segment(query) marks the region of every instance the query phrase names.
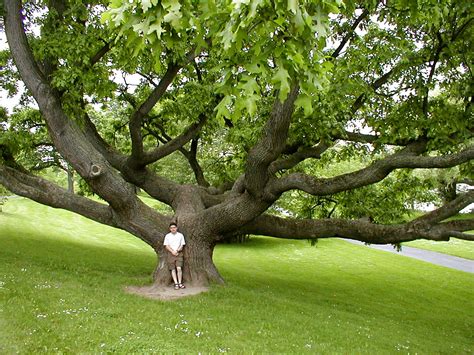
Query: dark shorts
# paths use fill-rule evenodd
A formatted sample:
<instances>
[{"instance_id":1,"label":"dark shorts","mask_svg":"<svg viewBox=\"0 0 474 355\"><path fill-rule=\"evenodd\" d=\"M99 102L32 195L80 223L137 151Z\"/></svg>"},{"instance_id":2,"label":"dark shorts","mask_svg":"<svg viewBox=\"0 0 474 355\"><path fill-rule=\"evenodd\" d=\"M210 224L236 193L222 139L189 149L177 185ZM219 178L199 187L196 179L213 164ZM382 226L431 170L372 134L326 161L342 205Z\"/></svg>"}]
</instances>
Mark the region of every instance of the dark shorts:
<instances>
[{"instance_id":1,"label":"dark shorts","mask_svg":"<svg viewBox=\"0 0 474 355\"><path fill-rule=\"evenodd\" d=\"M179 256L175 256L168 252L167 255L167 262L169 270L173 270L177 267L178 267L182 268L184 263L183 254L181 251L178 255Z\"/></svg>"}]
</instances>

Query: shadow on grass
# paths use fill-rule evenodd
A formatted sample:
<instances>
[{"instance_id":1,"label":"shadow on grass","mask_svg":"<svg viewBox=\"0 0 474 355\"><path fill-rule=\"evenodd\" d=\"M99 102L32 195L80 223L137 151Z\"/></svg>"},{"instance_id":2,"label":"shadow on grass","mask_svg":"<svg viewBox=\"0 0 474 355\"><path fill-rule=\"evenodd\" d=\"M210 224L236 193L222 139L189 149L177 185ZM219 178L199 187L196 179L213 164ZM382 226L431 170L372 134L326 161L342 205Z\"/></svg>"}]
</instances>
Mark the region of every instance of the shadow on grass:
<instances>
[{"instance_id":1,"label":"shadow on grass","mask_svg":"<svg viewBox=\"0 0 474 355\"><path fill-rule=\"evenodd\" d=\"M248 240L242 243L221 243L217 245L221 248L236 249L243 248L241 249L250 248L257 250L261 249L266 250L276 249L280 248L286 244L299 243L307 243L307 247L318 247L318 245L311 246L311 244L305 240L299 239L281 239L262 236L251 236Z\"/></svg>"}]
</instances>

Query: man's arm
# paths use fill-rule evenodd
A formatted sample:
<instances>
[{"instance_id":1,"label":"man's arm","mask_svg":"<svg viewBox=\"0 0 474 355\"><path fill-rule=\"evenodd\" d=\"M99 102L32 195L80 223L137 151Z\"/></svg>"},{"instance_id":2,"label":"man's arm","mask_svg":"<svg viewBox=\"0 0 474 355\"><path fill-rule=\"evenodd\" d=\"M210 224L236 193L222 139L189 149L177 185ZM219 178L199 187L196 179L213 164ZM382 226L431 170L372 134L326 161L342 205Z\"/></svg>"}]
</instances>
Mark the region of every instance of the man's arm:
<instances>
[{"instance_id":1,"label":"man's arm","mask_svg":"<svg viewBox=\"0 0 474 355\"><path fill-rule=\"evenodd\" d=\"M177 251L178 252L182 251L183 247L184 249L185 242L184 235L181 234L180 238L181 238L180 246Z\"/></svg>"},{"instance_id":2,"label":"man's arm","mask_svg":"<svg viewBox=\"0 0 474 355\"><path fill-rule=\"evenodd\" d=\"M169 246L170 245L165 245L166 250L167 250L172 254L175 256L177 256L177 255L179 251L180 250L176 251Z\"/></svg>"}]
</instances>

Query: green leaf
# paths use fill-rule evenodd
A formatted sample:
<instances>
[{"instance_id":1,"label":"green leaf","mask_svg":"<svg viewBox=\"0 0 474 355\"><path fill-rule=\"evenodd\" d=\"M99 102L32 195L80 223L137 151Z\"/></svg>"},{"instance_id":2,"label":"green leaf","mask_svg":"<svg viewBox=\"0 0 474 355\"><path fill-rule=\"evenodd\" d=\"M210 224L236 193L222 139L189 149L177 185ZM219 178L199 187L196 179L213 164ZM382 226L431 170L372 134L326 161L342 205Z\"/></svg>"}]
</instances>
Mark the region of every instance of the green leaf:
<instances>
[{"instance_id":1,"label":"green leaf","mask_svg":"<svg viewBox=\"0 0 474 355\"><path fill-rule=\"evenodd\" d=\"M111 15L110 11L107 11L101 14L101 24L104 24L111 20Z\"/></svg>"},{"instance_id":2,"label":"green leaf","mask_svg":"<svg viewBox=\"0 0 474 355\"><path fill-rule=\"evenodd\" d=\"M263 65L257 62L251 62L245 66L245 69L250 73L256 74L260 74L264 72L264 68Z\"/></svg>"},{"instance_id":3,"label":"green leaf","mask_svg":"<svg viewBox=\"0 0 474 355\"><path fill-rule=\"evenodd\" d=\"M308 95L304 94L300 94L298 98L296 99L295 104L296 107L300 107L303 108L304 112L304 114L306 117L312 114L313 113L312 100Z\"/></svg>"},{"instance_id":4,"label":"green leaf","mask_svg":"<svg viewBox=\"0 0 474 355\"><path fill-rule=\"evenodd\" d=\"M143 12L147 12L149 8L150 9L152 7L151 0L141 0L141 4L143 11Z\"/></svg>"},{"instance_id":5,"label":"green leaf","mask_svg":"<svg viewBox=\"0 0 474 355\"><path fill-rule=\"evenodd\" d=\"M255 78L248 76L243 84L242 86L241 84L242 89L248 94L258 93L260 90L260 88Z\"/></svg>"},{"instance_id":6,"label":"green leaf","mask_svg":"<svg viewBox=\"0 0 474 355\"><path fill-rule=\"evenodd\" d=\"M160 22L156 22L150 26L147 33L148 35L154 32L156 32L157 37L160 39L163 32L164 34L165 30L161 27L162 23Z\"/></svg>"},{"instance_id":7,"label":"green leaf","mask_svg":"<svg viewBox=\"0 0 474 355\"><path fill-rule=\"evenodd\" d=\"M148 33L149 29L148 23L146 22L141 22L132 26L134 31L141 34L144 34Z\"/></svg>"},{"instance_id":8,"label":"green leaf","mask_svg":"<svg viewBox=\"0 0 474 355\"><path fill-rule=\"evenodd\" d=\"M287 9L295 14L296 14L298 7L298 0L288 0L288 2Z\"/></svg>"},{"instance_id":9,"label":"green leaf","mask_svg":"<svg viewBox=\"0 0 474 355\"><path fill-rule=\"evenodd\" d=\"M260 96L254 95L249 95L251 96L247 96L244 101L245 101L246 108L250 116L254 116L257 110L257 104L256 104L259 97Z\"/></svg>"},{"instance_id":10,"label":"green leaf","mask_svg":"<svg viewBox=\"0 0 474 355\"><path fill-rule=\"evenodd\" d=\"M172 27L178 30L181 29L181 22L182 14L180 10L181 9L181 5L178 0L165 0L161 3L163 7L167 12L163 19L166 22L170 23Z\"/></svg>"},{"instance_id":11,"label":"green leaf","mask_svg":"<svg viewBox=\"0 0 474 355\"><path fill-rule=\"evenodd\" d=\"M279 99L282 103L285 100L290 90L289 78L289 74L287 70L283 67L280 66L277 71L275 75L272 78L272 82L273 82L277 85L279 92Z\"/></svg>"},{"instance_id":12,"label":"green leaf","mask_svg":"<svg viewBox=\"0 0 474 355\"><path fill-rule=\"evenodd\" d=\"M304 20L301 12L300 9L297 9L295 16L293 18L293 22L297 30L298 34L301 34L304 30L305 26L305 22Z\"/></svg>"},{"instance_id":13,"label":"green leaf","mask_svg":"<svg viewBox=\"0 0 474 355\"><path fill-rule=\"evenodd\" d=\"M223 118L230 118L231 114L229 108L232 103L232 98L228 95L226 95L219 103L215 108L215 111L217 111L216 118L219 119L223 121Z\"/></svg>"}]
</instances>

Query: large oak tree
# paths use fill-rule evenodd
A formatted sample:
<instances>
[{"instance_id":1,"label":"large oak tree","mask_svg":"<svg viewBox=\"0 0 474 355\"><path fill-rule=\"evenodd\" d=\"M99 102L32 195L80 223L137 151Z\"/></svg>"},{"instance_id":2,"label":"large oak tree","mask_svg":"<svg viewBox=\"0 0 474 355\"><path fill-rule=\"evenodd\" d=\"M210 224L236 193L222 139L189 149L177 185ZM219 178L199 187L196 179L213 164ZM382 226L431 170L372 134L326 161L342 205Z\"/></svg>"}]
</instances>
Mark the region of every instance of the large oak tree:
<instances>
[{"instance_id":1,"label":"large oak tree","mask_svg":"<svg viewBox=\"0 0 474 355\"><path fill-rule=\"evenodd\" d=\"M391 195L401 196L401 200L414 202L422 184L414 173L419 169L453 169L459 177L472 182L473 86L472 64L473 12L467 1L444 0L344 1L275 0L205 1L151 0L112 1L90 0L5 0L2 10L4 27L15 68L5 58L1 85L13 91L18 74L40 111L28 109L32 119L14 120L15 115L5 115L0 144L0 183L15 193L53 207L69 210L101 223L125 230L151 245L161 257L163 236L170 222L176 220L187 239L185 280L197 285L223 281L211 259L216 243L239 235L257 234L281 238L350 238L369 243L397 243L418 239L447 240L451 237L473 240L474 220L446 220L474 201L474 192L461 193L430 213L404 223L389 223ZM44 163L44 152L70 165L103 203L74 193L32 173L35 164L25 164L25 153ZM169 216L144 203L137 195L137 187L173 210ZM161 258L154 275L157 283L166 284L170 278ZM306 216L299 213L295 201L312 211ZM345 161L346 172L333 167ZM393 209L409 208L403 201Z\"/></svg>"}]
</instances>

